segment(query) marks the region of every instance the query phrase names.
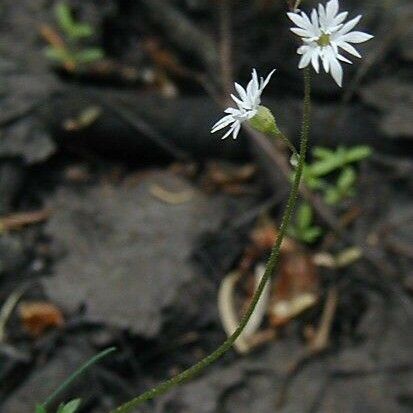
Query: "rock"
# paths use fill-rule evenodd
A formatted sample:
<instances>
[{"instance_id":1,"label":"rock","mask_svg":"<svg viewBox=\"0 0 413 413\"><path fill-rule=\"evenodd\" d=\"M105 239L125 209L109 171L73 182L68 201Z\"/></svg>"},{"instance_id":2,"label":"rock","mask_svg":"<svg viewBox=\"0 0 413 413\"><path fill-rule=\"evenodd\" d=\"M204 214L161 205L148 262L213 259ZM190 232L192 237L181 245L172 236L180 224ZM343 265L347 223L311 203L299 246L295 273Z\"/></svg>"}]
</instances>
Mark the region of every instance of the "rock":
<instances>
[{"instance_id":1,"label":"rock","mask_svg":"<svg viewBox=\"0 0 413 413\"><path fill-rule=\"evenodd\" d=\"M413 104L413 82L394 77L392 78L384 78L376 82L369 84L361 89L361 96L365 103L366 103L382 112L382 118L380 122L380 128L384 135L393 138L413 138L413 120L411 116L411 108Z\"/></svg>"},{"instance_id":2,"label":"rock","mask_svg":"<svg viewBox=\"0 0 413 413\"><path fill-rule=\"evenodd\" d=\"M61 188L49 205L55 212L47 225L46 232L52 237L55 247L65 253L56 262L53 277L43 279L43 284L50 298L68 311L74 311L84 303L87 308L87 314L91 319L130 329L135 333L148 338L157 336L164 321L171 321L176 329L187 324L190 319L205 311L205 304L215 302L215 295L209 296L210 290L205 276L197 271L190 258L197 239L205 230L218 228L227 212L234 211L230 197L221 195L207 197L182 179L167 172L153 171L144 174L135 186L125 184L117 187L103 184L81 189ZM161 200L151 194L154 189L179 193L189 197L182 202L174 205Z\"/></svg>"},{"instance_id":3,"label":"rock","mask_svg":"<svg viewBox=\"0 0 413 413\"><path fill-rule=\"evenodd\" d=\"M36 366L36 368L16 391L12 393L1 407L2 412L7 413L33 413L36 404L45 400L68 376L93 355L92 351L89 349L80 350L80 346L69 346L61 348L44 366ZM98 387L96 382L94 386L92 376L86 372L80 379L63 394L60 400L69 400L73 398L82 398L84 403L96 396ZM56 411L51 408L50 411Z\"/></svg>"}]
</instances>

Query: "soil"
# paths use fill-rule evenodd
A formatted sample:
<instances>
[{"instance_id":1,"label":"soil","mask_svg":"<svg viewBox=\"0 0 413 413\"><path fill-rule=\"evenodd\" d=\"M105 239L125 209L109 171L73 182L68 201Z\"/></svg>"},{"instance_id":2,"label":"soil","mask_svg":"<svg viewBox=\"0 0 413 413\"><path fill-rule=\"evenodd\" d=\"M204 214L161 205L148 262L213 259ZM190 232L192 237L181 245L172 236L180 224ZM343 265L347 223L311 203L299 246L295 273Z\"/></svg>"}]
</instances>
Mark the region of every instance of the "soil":
<instances>
[{"instance_id":1,"label":"soil","mask_svg":"<svg viewBox=\"0 0 413 413\"><path fill-rule=\"evenodd\" d=\"M276 116L279 127L297 144L301 113L302 79L297 68L296 48L285 14L287 2L258 0L250 2L210 2L205 0L67 1L77 20L88 22L93 30L83 47L98 46L105 52L104 60L71 69L45 57L45 27L63 41L54 11L56 0L3 0L0 9L0 250L0 411L6 413L34 413L35 404L43 401L77 366L102 349L115 345L117 351L92 368L60 399L83 398L81 413L103 413L190 366L217 347L226 338L217 304L218 292L223 279L251 258L254 264L264 262L269 253L252 249L252 235L262 222L280 222L289 185L279 166L246 130L236 141L210 135L210 126L221 116L219 97L223 82L220 32L225 4L230 4L233 75L242 85L247 81L252 66L264 74L274 67L278 69L263 98ZM232 350L196 379L143 406L140 411L162 413L296 412L401 413L413 411L413 239L412 78L412 6L408 0L379 2L347 0L341 5L353 15L363 14L361 29L375 34L375 39L359 46L364 58L346 67L343 91L326 75L313 76L313 123L310 146L370 145L374 155L358 164L357 193L349 200L327 210L336 218L354 216L338 236L321 210L315 209L315 222L328 234L314 245L299 244L298 251L312 257L320 253L337 254L355 245L362 246L362 257L340 268L318 268L320 294L314 306L291 320L244 356ZM51 325L35 335L21 317L20 304L33 302L53 304L64 320L63 326ZM311 338L320 323L328 294L334 287L338 298L325 349L309 354ZM239 300L248 294L250 285L246 281ZM283 150L271 148L286 164ZM303 10L316 2L304 1ZM272 327L266 318L263 329ZM18 302L7 311L12 299Z\"/></svg>"}]
</instances>

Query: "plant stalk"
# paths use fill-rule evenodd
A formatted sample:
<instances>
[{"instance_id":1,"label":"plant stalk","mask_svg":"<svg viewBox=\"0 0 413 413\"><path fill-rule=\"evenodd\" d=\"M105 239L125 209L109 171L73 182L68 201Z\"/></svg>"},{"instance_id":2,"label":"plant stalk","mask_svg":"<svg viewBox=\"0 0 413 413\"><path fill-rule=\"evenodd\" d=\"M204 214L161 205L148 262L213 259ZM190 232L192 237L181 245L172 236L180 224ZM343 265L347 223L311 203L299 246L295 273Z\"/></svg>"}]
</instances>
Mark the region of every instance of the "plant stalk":
<instances>
[{"instance_id":1,"label":"plant stalk","mask_svg":"<svg viewBox=\"0 0 413 413\"><path fill-rule=\"evenodd\" d=\"M265 272L248 308L234 333L221 345L217 349L194 365L168 380L165 381L156 387L145 392L111 411L110 413L127 413L134 409L143 403L163 394L175 387L193 378L198 375L206 368L216 361L229 350L243 331L253 313L267 283L271 278L278 264L281 244L284 237L292 215L298 196L300 182L304 165L310 128L311 90L310 73L308 67L304 71L304 100L303 115L298 163L294 179L282 220L278 236L268 260Z\"/></svg>"}]
</instances>

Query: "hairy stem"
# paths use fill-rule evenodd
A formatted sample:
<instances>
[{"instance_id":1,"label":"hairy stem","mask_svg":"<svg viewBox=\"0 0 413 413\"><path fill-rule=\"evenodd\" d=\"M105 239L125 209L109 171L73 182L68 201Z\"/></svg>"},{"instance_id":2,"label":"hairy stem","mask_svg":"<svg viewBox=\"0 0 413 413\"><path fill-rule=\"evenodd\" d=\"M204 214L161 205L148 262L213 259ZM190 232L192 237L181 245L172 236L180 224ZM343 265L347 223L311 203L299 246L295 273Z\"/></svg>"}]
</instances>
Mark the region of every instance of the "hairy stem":
<instances>
[{"instance_id":1,"label":"hairy stem","mask_svg":"<svg viewBox=\"0 0 413 413\"><path fill-rule=\"evenodd\" d=\"M301 132L299 161L297 167L294 179L280 227L280 231L267 263L266 270L247 310L243 316L236 330L223 344L210 354L191 367L154 388L145 392L115 409L110 413L126 413L130 411L145 402L165 393L171 389L191 379L201 373L204 369L212 364L231 348L234 343L243 331L255 309L257 304L266 284L272 276L277 266L280 252L280 247L290 221L292 213L294 209L298 195L299 186L304 164L310 127L310 111L311 101L310 92L311 92L309 68L306 68L304 76L305 91L304 98L303 122Z\"/></svg>"}]
</instances>

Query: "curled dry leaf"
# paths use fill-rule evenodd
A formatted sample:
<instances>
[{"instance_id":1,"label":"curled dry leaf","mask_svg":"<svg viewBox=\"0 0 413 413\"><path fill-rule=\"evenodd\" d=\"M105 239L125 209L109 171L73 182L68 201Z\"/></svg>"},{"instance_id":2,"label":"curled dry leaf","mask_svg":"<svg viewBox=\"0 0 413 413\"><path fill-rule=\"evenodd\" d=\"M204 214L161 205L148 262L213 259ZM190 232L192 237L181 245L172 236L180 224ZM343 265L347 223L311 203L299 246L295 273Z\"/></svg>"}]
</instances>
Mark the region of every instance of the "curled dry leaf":
<instances>
[{"instance_id":1,"label":"curled dry leaf","mask_svg":"<svg viewBox=\"0 0 413 413\"><path fill-rule=\"evenodd\" d=\"M52 303L40 301L42 302L24 302L19 305L18 310L22 325L29 335L35 338L41 336L47 329L61 327L64 325L64 318L62 312Z\"/></svg>"},{"instance_id":2,"label":"curled dry leaf","mask_svg":"<svg viewBox=\"0 0 413 413\"><path fill-rule=\"evenodd\" d=\"M279 327L287 323L305 310L315 305L319 297L320 279L316 268L311 258L305 253L296 251L295 253L286 254L282 259L278 276L275 279L271 301L269 308L269 320L271 325L275 327Z\"/></svg>"},{"instance_id":3,"label":"curled dry leaf","mask_svg":"<svg viewBox=\"0 0 413 413\"><path fill-rule=\"evenodd\" d=\"M218 295L218 306L219 312L224 329L228 336L232 335L238 326L240 321L240 315L235 302L235 294L236 286L242 275L238 272L234 272L227 275L221 283ZM235 349L242 354L246 354L261 341L262 335L257 333L263 321L268 307L270 290L271 291L269 282L265 288L249 321L243 331L234 344ZM254 292L257 288L265 271L264 265L258 265L255 270L254 283Z\"/></svg>"}]
</instances>

